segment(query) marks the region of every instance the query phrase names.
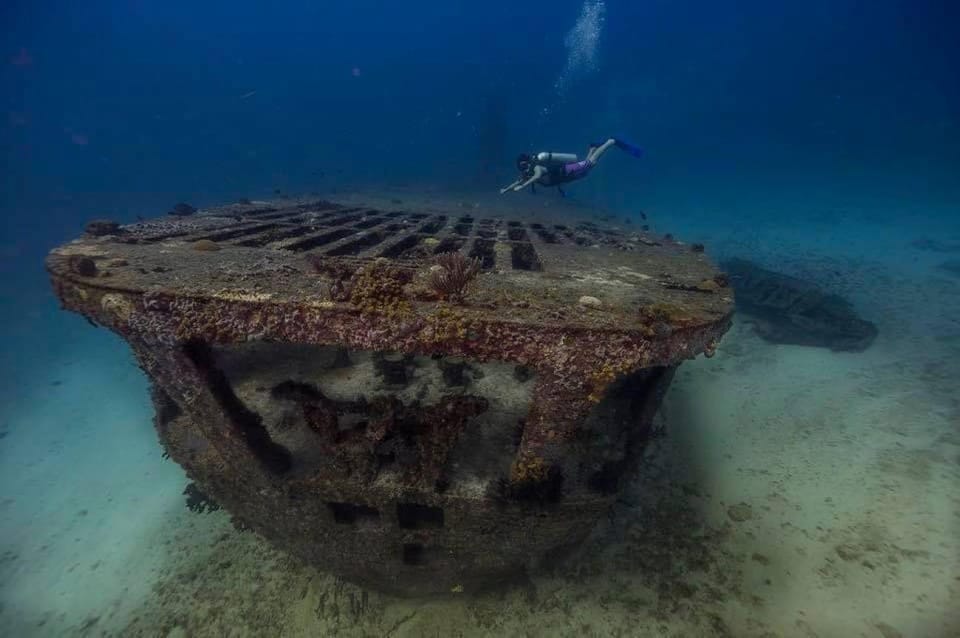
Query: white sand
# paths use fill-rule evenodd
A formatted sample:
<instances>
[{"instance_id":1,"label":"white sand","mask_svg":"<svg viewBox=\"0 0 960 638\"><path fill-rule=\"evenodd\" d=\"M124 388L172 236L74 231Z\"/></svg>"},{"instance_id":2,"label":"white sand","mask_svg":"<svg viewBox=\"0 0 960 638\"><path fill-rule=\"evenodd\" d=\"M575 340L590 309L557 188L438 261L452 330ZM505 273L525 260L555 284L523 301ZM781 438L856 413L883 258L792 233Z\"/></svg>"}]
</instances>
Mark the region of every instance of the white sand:
<instances>
[{"instance_id":1,"label":"white sand","mask_svg":"<svg viewBox=\"0 0 960 638\"><path fill-rule=\"evenodd\" d=\"M855 354L768 344L758 339L741 316L713 359L684 363L661 413L669 434L650 447L647 466L578 557L523 587L485 596L434 601L388 599L295 564L251 535L234 532L223 512L195 515L182 506L183 473L163 458L152 430L146 384L119 341L56 309L51 300L31 300L32 315L15 324L9 352L4 352L0 460L0 635L263 635L802 636L932 637L960 635L960 279L937 273L933 265L946 257L917 252L906 244L925 232L906 226L870 241L827 221L800 237L795 228L767 226L737 235L688 222L724 252L744 251L823 278L853 297L863 314L879 323L880 337L868 352Z\"/></svg>"}]
</instances>

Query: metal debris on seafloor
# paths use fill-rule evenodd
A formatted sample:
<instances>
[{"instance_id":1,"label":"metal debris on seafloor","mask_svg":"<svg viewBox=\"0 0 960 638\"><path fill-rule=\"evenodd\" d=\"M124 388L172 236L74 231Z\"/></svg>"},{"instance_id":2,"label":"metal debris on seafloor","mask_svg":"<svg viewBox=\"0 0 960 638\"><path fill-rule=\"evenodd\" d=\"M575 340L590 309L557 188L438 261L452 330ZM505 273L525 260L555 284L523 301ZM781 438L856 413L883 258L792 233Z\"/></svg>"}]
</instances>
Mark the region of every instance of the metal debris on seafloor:
<instances>
[{"instance_id":1,"label":"metal debris on seafloor","mask_svg":"<svg viewBox=\"0 0 960 638\"><path fill-rule=\"evenodd\" d=\"M767 341L778 343L826 347L838 351L864 351L873 343L878 333L875 324L859 317L850 302L840 296L828 293L807 281L765 269L744 259L730 259L723 264L737 293L737 303L745 313L753 316L755 332Z\"/></svg>"},{"instance_id":2,"label":"metal debris on seafloor","mask_svg":"<svg viewBox=\"0 0 960 638\"><path fill-rule=\"evenodd\" d=\"M151 382L156 428L165 449L196 484L195 491L226 509L236 521L304 561L366 585L403 594L473 591L521 573L576 547L607 509L648 438L654 414L679 362L713 350L731 322L732 294L705 255L667 237L618 231L588 222L497 216L483 210L396 208L285 199L280 202L248 202L136 223L109 234L92 233L52 251L46 263L62 304L125 338ZM437 284L438 255L461 254L439 260L448 267L480 270L456 291Z\"/></svg>"}]
</instances>

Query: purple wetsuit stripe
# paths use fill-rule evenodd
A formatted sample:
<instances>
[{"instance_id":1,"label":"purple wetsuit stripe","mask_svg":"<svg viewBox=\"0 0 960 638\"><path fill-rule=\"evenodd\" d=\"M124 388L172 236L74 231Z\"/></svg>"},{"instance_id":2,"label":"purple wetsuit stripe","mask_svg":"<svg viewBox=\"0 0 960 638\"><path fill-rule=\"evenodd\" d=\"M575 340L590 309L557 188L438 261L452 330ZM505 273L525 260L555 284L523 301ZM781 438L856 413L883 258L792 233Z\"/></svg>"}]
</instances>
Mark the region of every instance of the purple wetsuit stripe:
<instances>
[{"instance_id":1,"label":"purple wetsuit stripe","mask_svg":"<svg viewBox=\"0 0 960 638\"><path fill-rule=\"evenodd\" d=\"M575 178L583 176L590 170L591 166L590 162L587 160L583 160L577 162L565 164L564 167L564 176L570 178Z\"/></svg>"}]
</instances>

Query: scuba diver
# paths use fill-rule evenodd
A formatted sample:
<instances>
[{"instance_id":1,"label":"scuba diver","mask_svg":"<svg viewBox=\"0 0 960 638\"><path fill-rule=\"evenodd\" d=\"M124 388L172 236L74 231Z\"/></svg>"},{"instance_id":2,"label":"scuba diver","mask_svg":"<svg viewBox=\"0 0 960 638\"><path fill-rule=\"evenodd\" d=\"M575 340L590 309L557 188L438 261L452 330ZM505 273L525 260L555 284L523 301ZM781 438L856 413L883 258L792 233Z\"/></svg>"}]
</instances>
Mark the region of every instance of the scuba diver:
<instances>
[{"instance_id":1,"label":"scuba diver","mask_svg":"<svg viewBox=\"0 0 960 638\"><path fill-rule=\"evenodd\" d=\"M597 163L601 155L614 145L636 157L640 157L643 153L640 148L621 140L610 138L604 142L591 144L585 160L579 160L575 154L542 152L533 155L523 154L518 156L516 164L520 173L518 179L500 191L501 195L511 190L517 192L529 186L534 193L534 185L549 186L556 186L562 195L566 195L560 186L584 178Z\"/></svg>"}]
</instances>

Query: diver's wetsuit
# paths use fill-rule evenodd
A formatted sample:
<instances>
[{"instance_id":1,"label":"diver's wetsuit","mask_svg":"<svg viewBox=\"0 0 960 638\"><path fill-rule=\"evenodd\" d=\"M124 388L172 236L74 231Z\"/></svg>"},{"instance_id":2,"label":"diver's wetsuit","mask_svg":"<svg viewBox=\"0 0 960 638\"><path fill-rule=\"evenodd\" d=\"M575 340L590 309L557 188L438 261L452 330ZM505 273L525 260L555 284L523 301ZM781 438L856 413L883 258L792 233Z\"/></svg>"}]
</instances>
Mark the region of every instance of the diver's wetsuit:
<instances>
[{"instance_id":1,"label":"diver's wetsuit","mask_svg":"<svg viewBox=\"0 0 960 638\"><path fill-rule=\"evenodd\" d=\"M547 166L548 172L544 179L540 183L544 186L557 186L564 184L583 178L588 174L595 164L586 159L580 161L563 164L556 164Z\"/></svg>"}]
</instances>

